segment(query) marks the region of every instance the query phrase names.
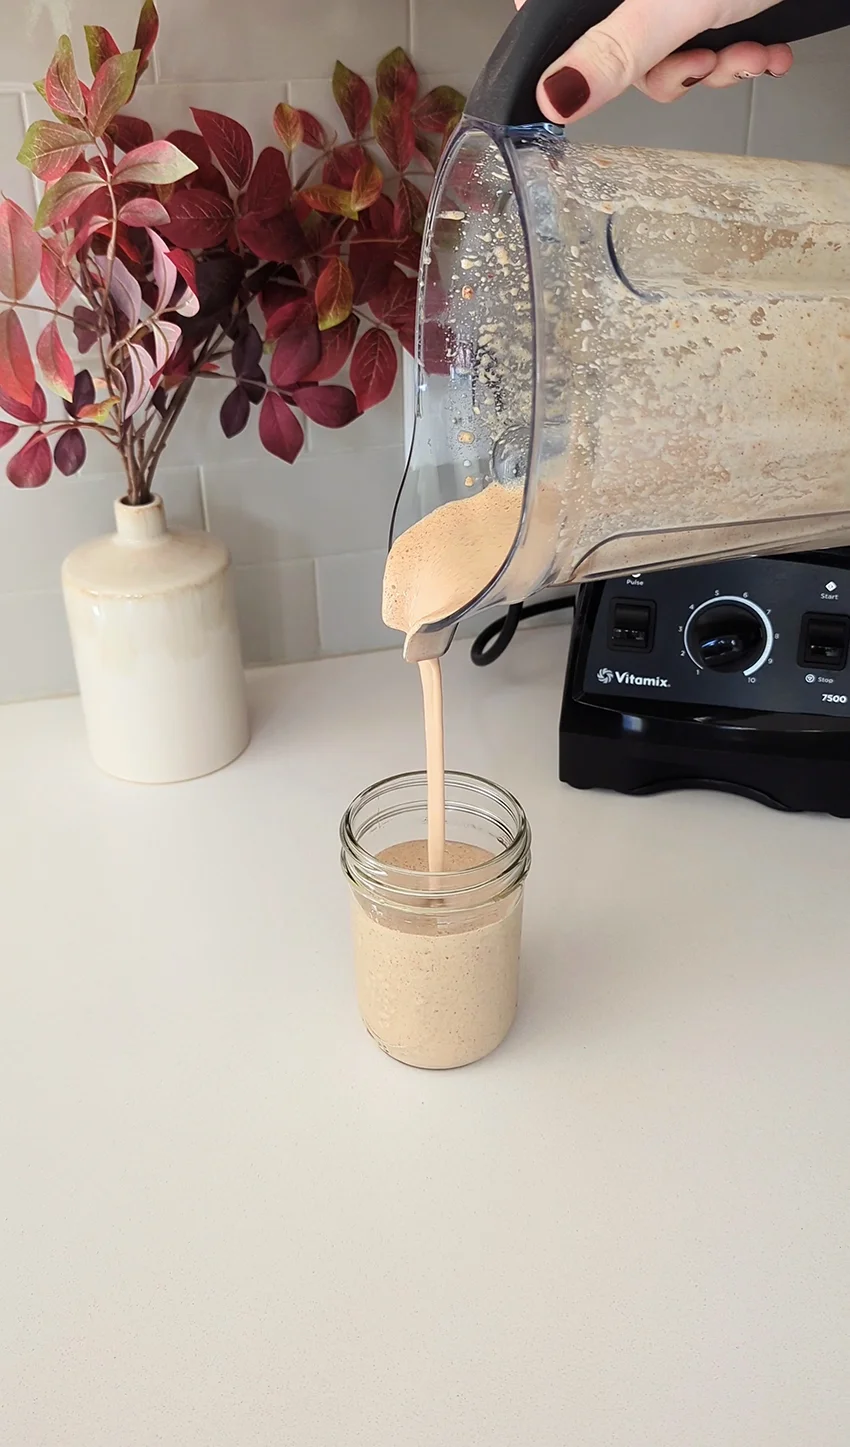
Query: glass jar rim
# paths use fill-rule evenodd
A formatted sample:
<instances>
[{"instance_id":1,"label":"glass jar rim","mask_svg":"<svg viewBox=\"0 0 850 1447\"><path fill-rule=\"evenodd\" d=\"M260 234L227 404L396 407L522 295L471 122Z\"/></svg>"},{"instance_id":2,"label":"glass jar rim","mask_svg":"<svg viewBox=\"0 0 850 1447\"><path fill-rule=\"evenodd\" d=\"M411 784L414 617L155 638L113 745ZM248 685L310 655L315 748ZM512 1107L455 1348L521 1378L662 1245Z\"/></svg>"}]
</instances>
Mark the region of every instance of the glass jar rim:
<instances>
[{"instance_id":1,"label":"glass jar rim","mask_svg":"<svg viewBox=\"0 0 850 1447\"><path fill-rule=\"evenodd\" d=\"M484 806L488 800L507 815L510 838L505 847L480 864L438 873L385 864L360 843L356 826L358 814L394 791L419 786L425 799L426 773L421 769L387 777L366 788L352 801L342 818L340 829L343 868L351 883L362 889L373 890L392 898L397 907L418 911L423 906L421 882L426 879L443 900L443 907L464 909L472 906L483 888L501 885L500 893L508 893L524 880L530 865L531 831L523 807L510 792L489 780L461 771L446 771L446 783L451 811L451 791L468 797L469 803L465 811L469 817L499 823L495 814ZM391 816L395 811L389 810L366 820L371 824Z\"/></svg>"}]
</instances>

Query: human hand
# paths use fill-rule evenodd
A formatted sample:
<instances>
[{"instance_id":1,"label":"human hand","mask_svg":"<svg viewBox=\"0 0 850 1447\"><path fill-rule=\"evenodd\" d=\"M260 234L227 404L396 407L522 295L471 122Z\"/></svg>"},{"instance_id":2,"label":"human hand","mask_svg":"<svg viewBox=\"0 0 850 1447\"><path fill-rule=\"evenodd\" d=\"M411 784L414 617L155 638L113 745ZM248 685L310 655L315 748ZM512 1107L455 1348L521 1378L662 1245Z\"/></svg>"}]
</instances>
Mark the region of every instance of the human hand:
<instances>
[{"instance_id":1,"label":"human hand","mask_svg":"<svg viewBox=\"0 0 850 1447\"><path fill-rule=\"evenodd\" d=\"M626 0L601 24L594 27L546 70L538 86L537 98L542 114L555 123L585 118L633 85L658 102L674 102L698 85L717 90L760 75L783 76L791 68L793 57L789 46L738 43L718 53L703 48L676 55L677 48L708 29L716 29L741 21L772 7L774 0L671 0ZM520 9L525 0L514 0Z\"/></svg>"}]
</instances>

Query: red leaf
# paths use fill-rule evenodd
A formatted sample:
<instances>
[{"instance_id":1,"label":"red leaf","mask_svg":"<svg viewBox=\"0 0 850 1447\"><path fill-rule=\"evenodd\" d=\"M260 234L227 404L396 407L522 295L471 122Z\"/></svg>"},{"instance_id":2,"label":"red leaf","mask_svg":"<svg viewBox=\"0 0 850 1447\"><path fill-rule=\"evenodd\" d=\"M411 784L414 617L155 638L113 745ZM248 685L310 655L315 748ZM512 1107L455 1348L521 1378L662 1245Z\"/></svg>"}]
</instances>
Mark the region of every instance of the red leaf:
<instances>
[{"instance_id":1,"label":"red leaf","mask_svg":"<svg viewBox=\"0 0 850 1447\"><path fill-rule=\"evenodd\" d=\"M354 305L363 305L385 290L392 274L396 249L392 244L362 240L358 239L351 245L349 263L354 285Z\"/></svg>"},{"instance_id":2,"label":"red leaf","mask_svg":"<svg viewBox=\"0 0 850 1447\"><path fill-rule=\"evenodd\" d=\"M327 148L329 140L326 130L320 121L308 111L299 108L298 113L301 119L303 130L303 143L309 147L321 151Z\"/></svg>"},{"instance_id":3,"label":"red leaf","mask_svg":"<svg viewBox=\"0 0 850 1447\"><path fill-rule=\"evenodd\" d=\"M412 159L415 149L415 134L409 108L400 101L392 102L380 96L375 105L372 118L375 137L393 167L399 171L404 171Z\"/></svg>"},{"instance_id":4,"label":"red leaf","mask_svg":"<svg viewBox=\"0 0 850 1447\"><path fill-rule=\"evenodd\" d=\"M379 95L393 102L398 100L410 106L416 98L418 87L418 78L416 70L406 53L400 46L385 55L378 65L376 75L376 87Z\"/></svg>"},{"instance_id":5,"label":"red leaf","mask_svg":"<svg viewBox=\"0 0 850 1447\"><path fill-rule=\"evenodd\" d=\"M333 257L328 260L317 279L315 291L315 301L318 317L319 329L323 331L339 325L350 315L353 303L353 278L348 266L339 257Z\"/></svg>"},{"instance_id":6,"label":"red leaf","mask_svg":"<svg viewBox=\"0 0 850 1447\"><path fill-rule=\"evenodd\" d=\"M48 297L57 308L61 308L73 289L74 283L67 271L62 265L59 256L52 243L44 242L42 250L40 276L42 286Z\"/></svg>"},{"instance_id":7,"label":"red leaf","mask_svg":"<svg viewBox=\"0 0 850 1447\"><path fill-rule=\"evenodd\" d=\"M6 473L8 480L18 488L35 488L44 485L49 479L52 469L52 457L49 444L43 433L38 431L29 440L20 451L7 462Z\"/></svg>"},{"instance_id":8,"label":"red leaf","mask_svg":"<svg viewBox=\"0 0 850 1447\"><path fill-rule=\"evenodd\" d=\"M260 410L259 427L260 440L267 451L289 463L294 462L303 447L304 436L302 427L289 405L281 398L274 393L267 393Z\"/></svg>"},{"instance_id":9,"label":"red leaf","mask_svg":"<svg viewBox=\"0 0 850 1447\"><path fill-rule=\"evenodd\" d=\"M398 363L394 346L387 333L379 328L372 328L363 335L355 348L350 370L351 383L361 412L384 401L392 390L396 379Z\"/></svg>"},{"instance_id":10,"label":"red leaf","mask_svg":"<svg viewBox=\"0 0 850 1447\"><path fill-rule=\"evenodd\" d=\"M227 177L237 189L243 188L248 182L253 167L253 146L250 135L244 126L227 116L217 112L192 107L192 114L205 141Z\"/></svg>"},{"instance_id":11,"label":"red leaf","mask_svg":"<svg viewBox=\"0 0 850 1447\"><path fill-rule=\"evenodd\" d=\"M281 331L271 360L270 377L273 385L285 389L303 380L319 363L321 356L321 339L310 304L301 302L299 311L293 313L285 329Z\"/></svg>"},{"instance_id":12,"label":"red leaf","mask_svg":"<svg viewBox=\"0 0 850 1447\"><path fill-rule=\"evenodd\" d=\"M153 129L148 122L140 118L125 114L120 114L115 117L108 128L107 135L120 150L126 153L151 143L154 139Z\"/></svg>"},{"instance_id":13,"label":"red leaf","mask_svg":"<svg viewBox=\"0 0 850 1447\"><path fill-rule=\"evenodd\" d=\"M31 406L35 387L35 375L28 345L23 329L16 313L9 308L0 313L0 387L15 401L24 406Z\"/></svg>"},{"instance_id":14,"label":"red leaf","mask_svg":"<svg viewBox=\"0 0 850 1447\"><path fill-rule=\"evenodd\" d=\"M125 225L138 228L159 227L169 222L169 213L162 203L153 198L140 197L127 202L121 207L119 218Z\"/></svg>"},{"instance_id":15,"label":"red leaf","mask_svg":"<svg viewBox=\"0 0 850 1447\"><path fill-rule=\"evenodd\" d=\"M0 420L0 447L4 447L18 435L19 428L10 423Z\"/></svg>"},{"instance_id":16,"label":"red leaf","mask_svg":"<svg viewBox=\"0 0 850 1447\"><path fill-rule=\"evenodd\" d=\"M449 127L454 127L465 106L465 97L451 86L441 85L427 93L413 110L413 118L416 128L423 131L443 135Z\"/></svg>"},{"instance_id":17,"label":"red leaf","mask_svg":"<svg viewBox=\"0 0 850 1447\"><path fill-rule=\"evenodd\" d=\"M274 129L284 148L291 154L304 139L304 125L301 114L298 110L286 103L282 102L276 106L273 118Z\"/></svg>"},{"instance_id":18,"label":"red leaf","mask_svg":"<svg viewBox=\"0 0 850 1447\"><path fill-rule=\"evenodd\" d=\"M166 254L190 289L197 294L198 289L196 275L196 268L194 259L189 253L177 248L172 248Z\"/></svg>"},{"instance_id":19,"label":"red leaf","mask_svg":"<svg viewBox=\"0 0 850 1447\"><path fill-rule=\"evenodd\" d=\"M66 349L62 341L56 321L52 319L39 336L37 344L37 357L44 378L50 388L64 399L70 401L73 395L75 379L74 369Z\"/></svg>"},{"instance_id":20,"label":"red leaf","mask_svg":"<svg viewBox=\"0 0 850 1447\"><path fill-rule=\"evenodd\" d=\"M421 190L402 176L399 183L398 191L393 210L393 233L404 239L412 232L421 233L427 210L427 201Z\"/></svg>"},{"instance_id":21,"label":"red leaf","mask_svg":"<svg viewBox=\"0 0 850 1447\"><path fill-rule=\"evenodd\" d=\"M293 393L293 402L314 422L329 429L338 429L347 425L359 415L356 397L349 388L337 385L323 386L310 385L297 388Z\"/></svg>"},{"instance_id":22,"label":"red leaf","mask_svg":"<svg viewBox=\"0 0 850 1447\"><path fill-rule=\"evenodd\" d=\"M384 178L379 168L370 157L365 162L356 172L351 189L352 203L355 211L359 212L368 208L377 200L382 191Z\"/></svg>"},{"instance_id":23,"label":"red leaf","mask_svg":"<svg viewBox=\"0 0 850 1447\"><path fill-rule=\"evenodd\" d=\"M165 236L178 247L198 250L219 244L227 234L233 219L233 206L229 199L211 191L199 187L177 191L168 203L170 221L161 228Z\"/></svg>"},{"instance_id":24,"label":"red leaf","mask_svg":"<svg viewBox=\"0 0 850 1447\"><path fill-rule=\"evenodd\" d=\"M31 405L25 406L17 402L0 389L0 407L9 415L14 417L22 423L38 425L45 421L47 413L47 406L46 399L43 389L37 384L34 390Z\"/></svg>"},{"instance_id":25,"label":"red leaf","mask_svg":"<svg viewBox=\"0 0 850 1447\"><path fill-rule=\"evenodd\" d=\"M319 364L303 378L305 382L324 382L337 375L347 361L356 338L359 325L359 318L352 314L346 321L339 326L321 333L322 353Z\"/></svg>"},{"instance_id":26,"label":"red leaf","mask_svg":"<svg viewBox=\"0 0 850 1447\"><path fill-rule=\"evenodd\" d=\"M298 193L299 197L317 212L335 215L357 220L358 212L353 203L351 193L336 187L323 184L308 188Z\"/></svg>"},{"instance_id":27,"label":"red leaf","mask_svg":"<svg viewBox=\"0 0 850 1447\"><path fill-rule=\"evenodd\" d=\"M228 195L227 184L223 175L214 164L210 150L203 138L195 132L178 129L170 133L167 139L195 163L198 169L186 178L185 184L194 187L198 186Z\"/></svg>"},{"instance_id":28,"label":"red leaf","mask_svg":"<svg viewBox=\"0 0 850 1447\"><path fill-rule=\"evenodd\" d=\"M414 232L410 234L398 248L396 255L396 259L399 265L407 267L412 271L418 273L421 259L422 237Z\"/></svg>"},{"instance_id":29,"label":"red leaf","mask_svg":"<svg viewBox=\"0 0 850 1447\"><path fill-rule=\"evenodd\" d=\"M236 386L225 399L220 410L220 424L225 437L231 438L244 430L248 422L250 414L250 403L247 392L240 386Z\"/></svg>"},{"instance_id":30,"label":"red leaf","mask_svg":"<svg viewBox=\"0 0 850 1447\"><path fill-rule=\"evenodd\" d=\"M294 325L305 326L316 321L315 309L311 301L304 296L296 297L289 295L287 300L267 315L266 342L275 341Z\"/></svg>"},{"instance_id":31,"label":"red leaf","mask_svg":"<svg viewBox=\"0 0 850 1447\"><path fill-rule=\"evenodd\" d=\"M279 215L265 219L251 215L242 217L237 226L238 238L258 259L283 263L293 262L305 256L310 248L293 212L287 209Z\"/></svg>"},{"instance_id":32,"label":"red leaf","mask_svg":"<svg viewBox=\"0 0 850 1447\"><path fill-rule=\"evenodd\" d=\"M41 258L42 242L34 230L31 218L14 201L4 200L0 206L0 293L13 300L21 300L27 295L38 276Z\"/></svg>"},{"instance_id":33,"label":"red leaf","mask_svg":"<svg viewBox=\"0 0 850 1447\"><path fill-rule=\"evenodd\" d=\"M146 69L159 32L159 18L154 0L144 0L137 26L133 48L140 52L138 75L143 74Z\"/></svg>"},{"instance_id":34,"label":"red leaf","mask_svg":"<svg viewBox=\"0 0 850 1447\"><path fill-rule=\"evenodd\" d=\"M324 163L323 172L323 183L346 190L350 190L359 169L366 164L369 158L363 146L356 142L348 142L341 146L335 147Z\"/></svg>"},{"instance_id":35,"label":"red leaf","mask_svg":"<svg viewBox=\"0 0 850 1447\"><path fill-rule=\"evenodd\" d=\"M417 279L406 275L394 266L388 285L384 291L370 301L371 308L377 319L394 328L399 328L411 324L414 318L417 292Z\"/></svg>"},{"instance_id":36,"label":"red leaf","mask_svg":"<svg viewBox=\"0 0 850 1447\"><path fill-rule=\"evenodd\" d=\"M54 461L59 471L65 476L73 476L83 465L86 458L86 445L82 432L77 428L70 428L61 434L54 447Z\"/></svg>"},{"instance_id":37,"label":"red leaf","mask_svg":"<svg viewBox=\"0 0 850 1447\"><path fill-rule=\"evenodd\" d=\"M260 307L267 322L284 304L296 299L304 299L304 290L298 286L275 281L270 281L264 286L260 294Z\"/></svg>"},{"instance_id":38,"label":"red leaf","mask_svg":"<svg viewBox=\"0 0 850 1447\"><path fill-rule=\"evenodd\" d=\"M92 75L96 76L105 61L120 53L120 49L109 31L102 26L87 26L85 28L89 59Z\"/></svg>"},{"instance_id":39,"label":"red leaf","mask_svg":"<svg viewBox=\"0 0 850 1447\"><path fill-rule=\"evenodd\" d=\"M371 96L369 88L365 80L338 60L334 70L332 84L334 97L352 136L357 139L368 127L371 108Z\"/></svg>"},{"instance_id":40,"label":"red leaf","mask_svg":"<svg viewBox=\"0 0 850 1447\"><path fill-rule=\"evenodd\" d=\"M264 220L278 215L288 204L292 191L292 184L285 158L280 151L273 147L267 147L260 154L242 202L242 214L250 214Z\"/></svg>"}]
</instances>

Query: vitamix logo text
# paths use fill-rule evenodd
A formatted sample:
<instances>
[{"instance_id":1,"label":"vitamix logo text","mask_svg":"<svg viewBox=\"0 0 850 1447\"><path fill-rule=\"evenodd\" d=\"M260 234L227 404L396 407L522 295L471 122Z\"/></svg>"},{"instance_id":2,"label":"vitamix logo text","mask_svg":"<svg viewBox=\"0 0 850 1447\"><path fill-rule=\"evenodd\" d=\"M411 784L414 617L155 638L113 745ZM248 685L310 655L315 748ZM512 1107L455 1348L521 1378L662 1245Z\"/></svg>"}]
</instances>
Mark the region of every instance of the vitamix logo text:
<instances>
[{"instance_id":1,"label":"vitamix logo text","mask_svg":"<svg viewBox=\"0 0 850 1447\"><path fill-rule=\"evenodd\" d=\"M607 686L614 683L633 687L670 688L670 684L667 679L659 676L649 676L637 675L628 671L613 671L608 668L600 668L597 673L597 679L599 683Z\"/></svg>"}]
</instances>

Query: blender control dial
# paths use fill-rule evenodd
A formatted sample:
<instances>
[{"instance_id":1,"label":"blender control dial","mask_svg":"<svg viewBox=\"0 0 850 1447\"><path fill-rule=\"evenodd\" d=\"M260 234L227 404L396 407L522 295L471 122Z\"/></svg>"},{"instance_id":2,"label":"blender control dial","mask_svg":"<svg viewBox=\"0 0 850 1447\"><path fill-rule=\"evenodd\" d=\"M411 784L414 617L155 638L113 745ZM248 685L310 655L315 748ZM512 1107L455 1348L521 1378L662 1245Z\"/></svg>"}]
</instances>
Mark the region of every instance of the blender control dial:
<instances>
[{"instance_id":1,"label":"blender control dial","mask_svg":"<svg viewBox=\"0 0 850 1447\"><path fill-rule=\"evenodd\" d=\"M773 646L774 634L770 620L764 610L750 600L735 596L711 598L693 609L684 630L684 644L688 655L698 668L725 673L741 673L747 677L754 675L769 658Z\"/></svg>"}]
</instances>

